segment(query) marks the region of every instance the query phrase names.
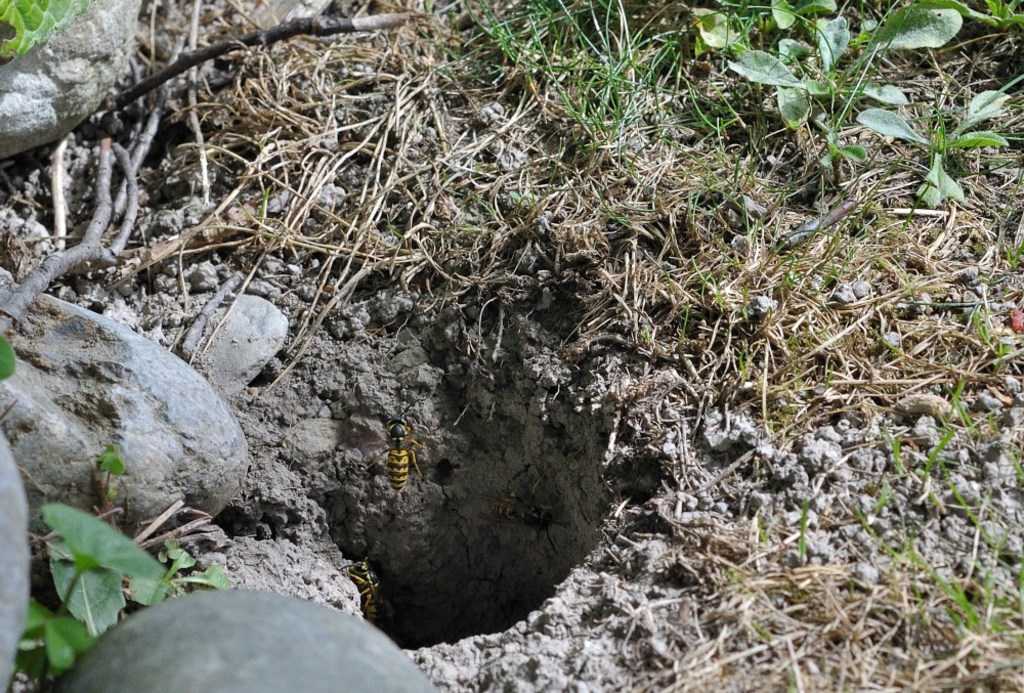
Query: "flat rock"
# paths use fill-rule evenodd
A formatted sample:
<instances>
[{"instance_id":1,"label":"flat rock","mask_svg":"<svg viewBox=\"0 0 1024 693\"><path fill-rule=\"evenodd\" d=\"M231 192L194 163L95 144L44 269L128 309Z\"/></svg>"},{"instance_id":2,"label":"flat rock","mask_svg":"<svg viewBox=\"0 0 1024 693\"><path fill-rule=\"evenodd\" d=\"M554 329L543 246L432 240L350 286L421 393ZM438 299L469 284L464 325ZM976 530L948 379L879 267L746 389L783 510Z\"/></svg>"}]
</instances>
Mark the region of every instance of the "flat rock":
<instances>
[{"instance_id":1,"label":"flat rock","mask_svg":"<svg viewBox=\"0 0 1024 693\"><path fill-rule=\"evenodd\" d=\"M288 332L288 321L284 314L268 301L257 296L241 295L231 308L226 320L221 325L222 312L210 321L210 330L219 327L211 343L200 360L200 366L213 384L227 394L234 394L248 385L284 345Z\"/></svg>"},{"instance_id":2,"label":"flat rock","mask_svg":"<svg viewBox=\"0 0 1024 693\"><path fill-rule=\"evenodd\" d=\"M128 56L131 51L141 0L94 0L84 14L74 19L67 28L23 55L0 67L0 159L61 138L97 109L101 101L126 69Z\"/></svg>"},{"instance_id":3,"label":"flat rock","mask_svg":"<svg viewBox=\"0 0 1024 693\"><path fill-rule=\"evenodd\" d=\"M436 690L406 655L381 632L355 617L294 598L256 592L228 591L195 593L142 610L102 636L98 643L62 681L58 689L62 693L137 693L141 691L180 693L207 691L218 693L254 693L363 691L377 693L421 693Z\"/></svg>"},{"instance_id":4,"label":"flat rock","mask_svg":"<svg viewBox=\"0 0 1024 693\"><path fill-rule=\"evenodd\" d=\"M27 528L27 507L23 488L6 439L0 434L0 555L4 556L0 564L0 683L6 683L11 675L16 648L22 632L29 593L29 554Z\"/></svg>"},{"instance_id":5,"label":"flat rock","mask_svg":"<svg viewBox=\"0 0 1024 693\"><path fill-rule=\"evenodd\" d=\"M92 474L96 458L108 444L120 445L127 468L119 496L126 504L125 522L129 527L157 515L176 500L216 515L239 489L250 460L244 435L227 405L197 372L168 352L117 323L70 304L43 295L11 339L19 360L16 375L0 384L0 392L17 402L0 424L23 474L33 523L38 522L36 512L45 501L56 500L87 509L98 504Z\"/></svg>"}]
</instances>

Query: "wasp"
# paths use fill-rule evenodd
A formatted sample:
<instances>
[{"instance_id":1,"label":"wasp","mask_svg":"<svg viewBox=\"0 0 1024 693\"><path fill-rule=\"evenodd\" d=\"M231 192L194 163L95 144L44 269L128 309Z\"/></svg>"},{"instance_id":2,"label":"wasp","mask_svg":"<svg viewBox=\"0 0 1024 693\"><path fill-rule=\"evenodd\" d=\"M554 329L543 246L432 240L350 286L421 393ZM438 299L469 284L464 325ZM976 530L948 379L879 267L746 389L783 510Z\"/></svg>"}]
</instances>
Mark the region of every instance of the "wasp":
<instances>
[{"instance_id":1,"label":"wasp","mask_svg":"<svg viewBox=\"0 0 1024 693\"><path fill-rule=\"evenodd\" d=\"M423 446L413 438L411 425L402 416L389 419L385 425L390 442L390 446L387 455L386 464L390 483L393 489L399 491L403 489L408 479L410 461L415 468L418 474L422 475L417 463L415 449Z\"/></svg>"},{"instance_id":2,"label":"wasp","mask_svg":"<svg viewBox=\"0 0 1024 693\"><path fill-rule=\"evenodd\" d=\"M368 560L364 559L363 561L349 565L347 571L350 578L359 590L361 609L367 621L375 622L377 618L380 589L380 583L378 577L369 564Z\"/></svg>"},{"instance_id":3,"label":"wasp","mask_svg":"<svg viewBox=\"0 0 1024 693\"><path fill-rule=\"evenodd\" d=\"M550 507L531 502L513 493L496 499L492 506L494 513L505 521L518 522L535 529L539 532L543 531L553 551L557 551L550 534L550 526L563 524L555 521L554 514Z\"/></svg>"}]
</instances>

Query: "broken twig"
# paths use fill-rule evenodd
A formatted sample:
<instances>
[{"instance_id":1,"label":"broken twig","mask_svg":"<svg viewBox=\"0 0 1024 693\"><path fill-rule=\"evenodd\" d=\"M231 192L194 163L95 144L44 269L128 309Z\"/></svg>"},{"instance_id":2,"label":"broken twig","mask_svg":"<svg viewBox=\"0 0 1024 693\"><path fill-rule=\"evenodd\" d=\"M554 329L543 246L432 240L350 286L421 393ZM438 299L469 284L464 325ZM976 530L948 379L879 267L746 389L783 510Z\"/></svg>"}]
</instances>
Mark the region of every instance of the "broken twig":
<instances>
[{"instance_id":1,"label":"broken twig","mask_svg":"<svg viewBox=\"0 0 1024 693\"><path fill-rule=\"evenodd\" d=\"M782 240L779 244L779 249L788 250L793 248L817 233L823 231L839 222L854 210L860 203L855 199L849 199L830 210L823 216L800 225Z\"/></svg>"}]
</instances>

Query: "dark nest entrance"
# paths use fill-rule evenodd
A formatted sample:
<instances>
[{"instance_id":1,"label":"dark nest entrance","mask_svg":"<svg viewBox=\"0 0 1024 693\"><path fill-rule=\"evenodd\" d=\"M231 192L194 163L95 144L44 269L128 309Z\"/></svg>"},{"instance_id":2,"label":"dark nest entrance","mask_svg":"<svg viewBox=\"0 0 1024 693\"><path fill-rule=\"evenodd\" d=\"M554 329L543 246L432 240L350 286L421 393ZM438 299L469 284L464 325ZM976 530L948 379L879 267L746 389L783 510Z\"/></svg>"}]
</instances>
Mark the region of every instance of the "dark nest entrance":
<instances>
[{"instance_id":1,"label":"dark nest entrance","mask_svg":"<svg viewBox=\"0 0 1024 693\"><path fill-rule=\"evenodd\" d=\"M480 378L438 370L438 388L412 405L409 415L415 426L422 478L412 471L406 488L396 493L388 483L383 461L386 444L380 416L356 413L343 425L346 448L336 470L342 485L327 499L334 536L346 555L368 559L380 578L383 602L378 624L404 647L418 647L506 629L540 605L595 545L607 504L600 465L607 441L601 414L578 410L566 397L526 376L520 359L518 367L507 365Z\"/></svg>"}]
</instances>

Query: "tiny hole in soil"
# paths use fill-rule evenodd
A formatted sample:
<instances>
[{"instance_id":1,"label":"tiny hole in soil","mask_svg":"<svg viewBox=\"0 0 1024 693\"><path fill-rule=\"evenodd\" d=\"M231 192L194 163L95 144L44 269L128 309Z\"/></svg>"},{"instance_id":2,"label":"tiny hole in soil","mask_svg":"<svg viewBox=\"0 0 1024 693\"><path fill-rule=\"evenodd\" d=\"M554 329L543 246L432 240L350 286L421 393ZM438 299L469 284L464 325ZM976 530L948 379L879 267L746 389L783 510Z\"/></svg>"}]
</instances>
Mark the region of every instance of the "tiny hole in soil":
<instances>
[{"instance_id":1,"label":"tiny hole in soil","mask_svg":"<svg viewBox=\"0 0 1024 693\"><path fill-rule=\"evenodd\" d=\"M452 478L455 472L455 465L447 458L443 458L438 463L434 469L433 474L433 480L440 485L447 485Z\"/></svg>"}]
</instances>

